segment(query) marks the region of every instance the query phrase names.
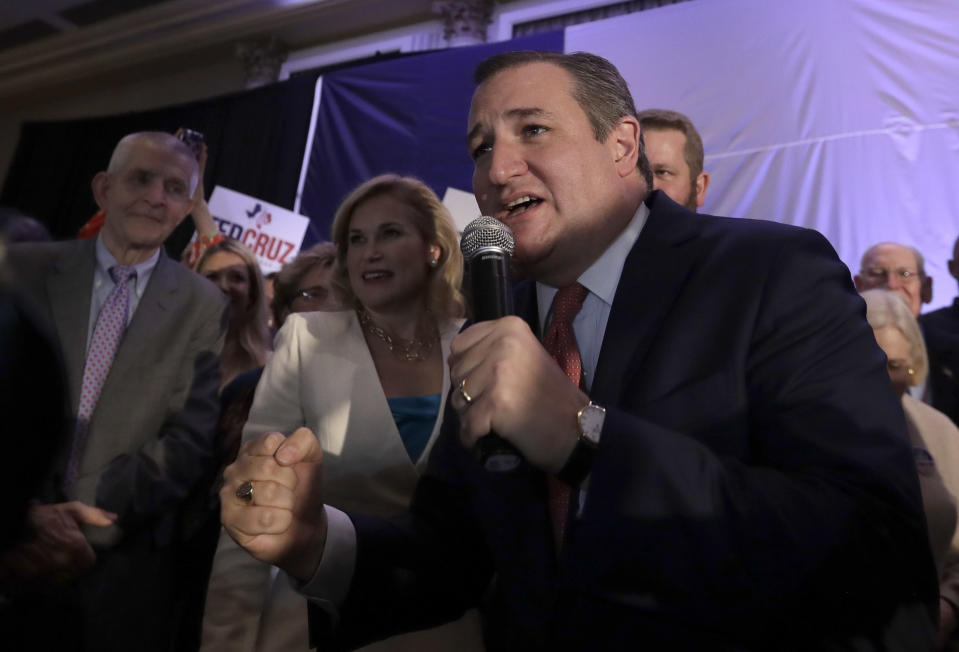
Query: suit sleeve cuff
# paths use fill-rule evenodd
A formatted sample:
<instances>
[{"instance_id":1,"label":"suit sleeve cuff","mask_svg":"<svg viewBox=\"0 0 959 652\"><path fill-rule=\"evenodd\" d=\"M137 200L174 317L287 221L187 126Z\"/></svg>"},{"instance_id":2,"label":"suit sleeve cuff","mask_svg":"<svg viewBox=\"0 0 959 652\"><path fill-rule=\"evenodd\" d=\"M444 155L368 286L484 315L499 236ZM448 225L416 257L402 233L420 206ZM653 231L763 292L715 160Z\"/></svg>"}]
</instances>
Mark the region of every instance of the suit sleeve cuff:
<instances>
[{"instance_id":1,"label":"suit sleeve cuff","mask_svg":"<svg viewBox=\"0 0 959 652\"><path fill-rule=\"evenodd\" d=\"M327 536L322 558L312 578L304 583L293 581L294 588L317 606L335 617L339 606L345 599L351 583L356 560L356 532L351 520L344 512L327 505L325 509L328 522Z\"/></svg>"}]
</instances>

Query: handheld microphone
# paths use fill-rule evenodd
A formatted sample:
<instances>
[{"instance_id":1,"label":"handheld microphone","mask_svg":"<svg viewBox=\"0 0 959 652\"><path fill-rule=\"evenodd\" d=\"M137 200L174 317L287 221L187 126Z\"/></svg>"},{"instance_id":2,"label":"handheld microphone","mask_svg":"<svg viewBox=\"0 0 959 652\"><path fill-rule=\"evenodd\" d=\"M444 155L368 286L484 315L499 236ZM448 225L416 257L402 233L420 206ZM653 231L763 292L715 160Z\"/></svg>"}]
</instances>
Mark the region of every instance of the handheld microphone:
<instances>
[{"instance_id":1,"label":"handheld microphone","mask_svg":"<svg viewBox=\"0 0 959 652\"><path fill-rule=\"evenodd\" d=\"M509 274L509 260L515 248L514 237L509 227L492 217L483 216L470 222L462 232L461 247L468 269L470 298L475 322L493 320L514 314L512 289ZM509 472L518 467L521 460L520 454L510 443L492 432L478 440L474 448L474 454L487 471L498 472Z\"/></svg>"}]
</instances>

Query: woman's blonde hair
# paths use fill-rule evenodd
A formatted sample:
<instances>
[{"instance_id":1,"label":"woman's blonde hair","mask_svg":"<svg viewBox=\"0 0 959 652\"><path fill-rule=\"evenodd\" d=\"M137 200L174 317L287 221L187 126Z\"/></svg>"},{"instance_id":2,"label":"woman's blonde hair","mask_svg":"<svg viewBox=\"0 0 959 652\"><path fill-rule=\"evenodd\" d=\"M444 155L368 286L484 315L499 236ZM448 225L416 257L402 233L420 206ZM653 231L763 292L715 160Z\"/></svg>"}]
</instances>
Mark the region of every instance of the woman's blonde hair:
<instances>
[{"instance_id":1,"label":"woman's blonde hair","mask_svg":"<svg viewBox=\"0 0 959 652\"><path fill-rule=\"evenodd\" d=\"M333 276L333 286L344 305L357 307L358 301L350 285L346 265L346 256L349 243L349 229L353 213L362 202L385 195L404 203L413 209L414 226L428 244L436 245L440 250L436 266L431 268L428 298L428 306L441 324L463 316L465 312L465 303L460 289L463 272L463 259L458 242L458 235L449 212L432 190L418 179L386 173L369 180L353 190L339 206L333 221L332 236L338 253Z\"/></svg>"},{"instance_id":2,"label":"woman's blonde hair","mask_svg":"<svg viewBox=\"0 0 959 652\"><path fill-rule=\"evenodd\" d=\"M208 259L216 253L224 252L236 255L244 261L249 280L249 295L246 309L243 314L231 314L229 329L220 358L224 386L234 377L241 372L264 365L271 345L271 341L268 324L268 313L264 279L255 256L249 249L237 240L229 238L206 249L197 261L196 270L201 274Z\"/></svg>"},{"instance_id":3,"label":"woman's blonde hair","mask_svg":"<svg viewBox=\"0 0 959 652\"><path fill-rule=\"evenodd\" d=\"M865 291L861 293L867 308L866 319L874 331L888 326L899 330L908 342L910 351L910 365L914 372L910 377L909 384L918 386L925 380L928 370L928 356L920 328L908 305L896 292L878 288Z\"/></svg>"}]
</instances>

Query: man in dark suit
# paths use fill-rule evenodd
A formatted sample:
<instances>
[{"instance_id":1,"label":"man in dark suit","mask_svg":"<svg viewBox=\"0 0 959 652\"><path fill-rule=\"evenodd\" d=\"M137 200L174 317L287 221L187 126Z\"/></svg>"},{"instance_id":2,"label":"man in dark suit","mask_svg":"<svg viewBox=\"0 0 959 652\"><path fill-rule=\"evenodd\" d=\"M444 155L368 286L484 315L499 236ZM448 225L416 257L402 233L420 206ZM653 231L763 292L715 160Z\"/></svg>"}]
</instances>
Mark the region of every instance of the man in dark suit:
<instances>
[{"instance_id":1,"label":"man in dark suit","mask_svg":"<svg viewBox=\"0 0 959 652\"><path fill-rule=\"evenodd\" d=\"M695 215L654 190L630 93L615 67L593 54L517 53L497 55L479 66L469 120L469 147L475 161L474 188L481 210L510 226L516 238L516 260L532 280L516 289L520 315L472 325L453 340L448 417L406 518L386 522L321 506L319 445L306 429L249 442L227 472L221 498L224 525L254 556L286 567L336 620L333 645L350 646L452 617L488 592L488 649L694 649L698 650L929 649L935 632L937 590L904 419L847 271L826 241L815 232L769 223ZM512 473L486 472L471 456L474 443L493 431L517 448L525 461ZM573 318L573 297L583 305Z\"/></svg>"},{"instance_id":2,"label":"man in dark suit","mask_svg":"<svg viewBox=\"0 0 959 652\"><path fill-rule=\"evenodd\" d=\"M175 629L177 511L212 460L219 379L218 355L224 336L224 300L214 285L164 255L161 244L190 210L198 175L196 162L187 146L168 134L148 132L129 135L118 143L106 171L93 178L93 194L106 217L98 239L10 247L8 261L17 285L32 297L54 326L64 357L71 404L76 423L53 476L32 512L34 535L13 552L25 559L61 559L65 553L78 559L73 576L40 596L24 593L4 615L5 642L28 649L170 649L170 636ZM97 559L87 571L79 568L93 560L76 552L78 530ZM43 564L24 572L44 575Z\"/></svg>"},{"instance_id":3,"label":"man in dark suit","mask_svg":"<svg viewBox=\"0 0 959 652\"><path fill-rule=\"evenodd\" d=\"M959 424L959 297L956 297L951 305L920 315L919 320L928 352L930 365L928 381L931 393L931 404L937 409L948 415L955 423ZM948 268L951 276L959 281L959 237L954 244L952 259L948 261Z\"/></svg>"}]
</instances>

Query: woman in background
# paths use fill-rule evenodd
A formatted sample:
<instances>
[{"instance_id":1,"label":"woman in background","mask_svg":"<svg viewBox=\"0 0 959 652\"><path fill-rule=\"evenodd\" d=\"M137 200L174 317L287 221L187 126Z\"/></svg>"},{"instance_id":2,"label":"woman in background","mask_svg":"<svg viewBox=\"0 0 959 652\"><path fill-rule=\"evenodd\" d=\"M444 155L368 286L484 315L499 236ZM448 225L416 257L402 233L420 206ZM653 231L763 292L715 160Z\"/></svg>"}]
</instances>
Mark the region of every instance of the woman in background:
<instances>
[{"instance_id":1,"label":"woman in background","mask_svg":"<svg viewBox=\"0 0 959 652\"><path fill-rule=\"evenodd\" d=\"M332 311L342 309L332 287L332 280L336 251L336 246L328 242L321 242L299 253L293 261L283 267L274 277L274 295L271 304L273 319L277 329L281 327L289 313L320 311Z\"/></svg>"},{"instance_id":2,"label":"woman in background","mask_svg":"<svg viewBox=\"0 0 959 652\"><path fill-rule=\"evenodd\" d=\"M270 352L270 338L264 280L256 258L249 249L236 240L227 239L206 249L197 262L197 272L214 282L230 301L229 326L220 358L222 375L221 390L240 373L263 366Z\"/></svg>"},{"instance_id":3,"label":"woman in background","mask_svg":"<svg viewBox=\"0 0 959 652\"><path fill-rule=\"evenodd\" d=\"M861 293L867 307L867 319L880 346L886 354L888 372L894 389L901 400L914 453L931 547L939 576L940 600L940 624L938 650L951 649L949 642L955 630L959 605L959 530L957 526L957 497L959 493L959 430L946 415L914 398L908 393L908 387L921 384L928 371L928 360L920 328L909 308L900 296L888 290L876 289Z\"/></svg>"},{"instance_id":4,"label":"woman in background","mask_svg":"<svg viewBox=\"0 0 959 652\"><path fill-rule=\"evenodd\" d=\"M451 216L432 191L418 180L386 174L366 182L351 193L337 211L332 229L337 252L333 283L348 311L290 315L277 337L276 352L263 374L243 436L245 441L269 431L289 433L304 425L314 431L327 455L324 460L324 497L335 508L378 515L404 513L441 425L443 401L450 382L446 361L451 340L461 327L464 304L459 290L463 264ZM307 644L306 600L294 592L278 571L256 561L222 533L208 592L203 650L303 650ZM382 650L482 650L477 615L473 611L462 620L432 630L395 637L369 647Z\"/></svg>"}]
</instances>

